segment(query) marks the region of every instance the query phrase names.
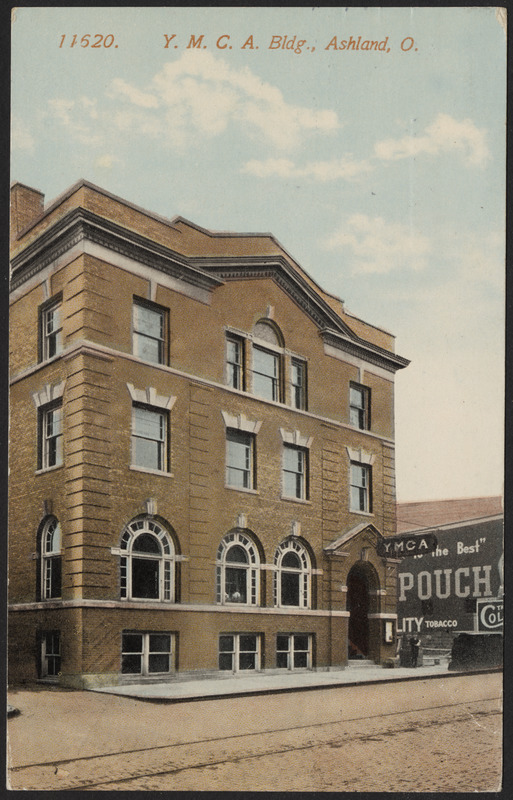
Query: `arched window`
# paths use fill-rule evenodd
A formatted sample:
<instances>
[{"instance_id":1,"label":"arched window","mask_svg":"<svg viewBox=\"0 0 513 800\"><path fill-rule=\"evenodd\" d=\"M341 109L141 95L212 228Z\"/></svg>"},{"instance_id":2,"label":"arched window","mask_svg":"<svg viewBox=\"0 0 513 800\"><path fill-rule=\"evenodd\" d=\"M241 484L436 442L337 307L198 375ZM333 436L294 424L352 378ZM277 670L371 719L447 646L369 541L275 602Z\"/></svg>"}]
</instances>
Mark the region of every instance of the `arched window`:
<instances>
[{"instance_id":1,"label":"arched window","mask_svg":"<svg viewBox=\"0 0 513 800\"><path fill-rule=\"evenodd\" d=\"M262 398L278 402L283 402L283 354L282 349L284 345L283 337L278 327L269 320L261 320L255 324L253 331L254 340L252 353L253 359L252 389L254 394Z\"/></svg>"},{"instance_id":2,"label":"arched window","mask_svg":"<svg viewBox=\"0 0 513 800\"><path fill-rule=\"evenodd\" d=\"M55 517L50 517L44 524L41 535L41 595L42 599L61 598L61 593L62 564L61 547L61 529L60 524Z\"/></svg>"},{"instance_id":3,"label":"arched window","mask_svg":"<svg viewBox=\"0 0 513 800\"><path fill-rule=\"evenodd\" d=\"M311 562L308 554L304 546L294 538L289 538L280 544L276 552L274 560L275 567L274 598L274 604L279 607L290 607L309 608L311 603Z\"/></svg>"},{"instance_id":4,"label":"arched window","mask_svg":"<svg viewBox=\"0 0 513 800\"><path fill-rule=\"evenodd\" d=\"M217 581L216 599L218 603L256 605L259 601L259 567L260 561L257 549L254 543L243 533L234 531L226 535L223 539L217 553L216 563Z\"/></svg>"},{"instance_id":5,"label":"arched window","mask_svg":"<svg viewBox=\"0 0 513 800\"><path fill-rule=\"evenodd\" d=\"M175 598L175 548L170 535L162 526L153 519L144 518L135 520L128 524L122 535L120 550L121 556L121 597L127 599L157 600L174 602Z\"/></svg>"}]
</instances>

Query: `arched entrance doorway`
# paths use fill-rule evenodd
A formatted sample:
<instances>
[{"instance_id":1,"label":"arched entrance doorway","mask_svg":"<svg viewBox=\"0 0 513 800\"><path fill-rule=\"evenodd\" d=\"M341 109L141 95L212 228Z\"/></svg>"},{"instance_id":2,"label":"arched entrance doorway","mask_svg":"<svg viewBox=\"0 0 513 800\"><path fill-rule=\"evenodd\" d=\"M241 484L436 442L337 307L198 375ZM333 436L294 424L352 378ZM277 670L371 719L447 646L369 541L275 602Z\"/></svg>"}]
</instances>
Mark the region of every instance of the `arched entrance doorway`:
<instances>
[{"instance_id":1,"label":"arched entrance doorway","mask_svg":"<svg viewBox=\"0 0 513 800\"><path fill-rule=\"evenodd\" d=\"M347 608L349 612L348 643L348 659L366 659L372 655L372 645L369 634L369 613L377 612L378 596L377 591L379 582L377 574L373 566L367 562L358 562L350 570L347 580Z\"/></svg>"}]
</instances>

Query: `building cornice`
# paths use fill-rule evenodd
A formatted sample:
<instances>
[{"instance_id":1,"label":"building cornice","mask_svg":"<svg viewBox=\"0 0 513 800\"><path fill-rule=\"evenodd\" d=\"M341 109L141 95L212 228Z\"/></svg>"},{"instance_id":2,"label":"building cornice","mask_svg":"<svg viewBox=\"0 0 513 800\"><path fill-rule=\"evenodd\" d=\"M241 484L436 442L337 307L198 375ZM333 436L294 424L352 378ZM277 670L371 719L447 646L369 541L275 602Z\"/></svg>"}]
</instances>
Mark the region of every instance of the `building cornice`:
<instances>
[{"instance_id":1,"label":"building cornice","mask_svg":"<svg viewBox=\"0 0 513 800\"><path fill-rule=\"evenodd\" d=\"M361 339L354 334L350 337L338 331L326 328L319 331L324 343L357 357L367 362L393 372L406 367L411 361L392 352Z\"/></svg>"},{"instance_id":2,"label":"building cornice","mask_svg":"<svg viewBox=\"0 0 513 800\"><path fill-rule=\"evenodd\" d=\"M211 290L223 283L220 279L190 264L189 260L172 250L81 207L72 210L43 233L34 241L12 258L11 265L12 273L11 290L15 289L61 256L67 251L84 240L89 241L165 273L176 279L185 281L201 288Z\"/></svg>"}]
</instances>

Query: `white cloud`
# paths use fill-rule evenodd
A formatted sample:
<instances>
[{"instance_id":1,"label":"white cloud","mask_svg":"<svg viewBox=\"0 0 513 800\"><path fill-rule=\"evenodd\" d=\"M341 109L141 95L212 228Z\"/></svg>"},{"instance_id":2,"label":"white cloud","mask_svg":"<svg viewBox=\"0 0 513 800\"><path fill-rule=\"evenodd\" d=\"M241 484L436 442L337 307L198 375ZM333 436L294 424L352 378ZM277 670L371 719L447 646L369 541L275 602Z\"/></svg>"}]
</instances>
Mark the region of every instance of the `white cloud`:
<instances>
[{"instance_id":1,"label":"white cloud","mask_svg":"<svg viewBox=\"0 0 513 800\"><path fill-rule=\"evenodd\" d=\"M124 96L133 104L144 108L156 108L158 105L158 100L154 95L143 92L132 86L122 79L120 78L116 78L112 81L110 93L113 97L117 94Z\"/></svg>"},{"instance_id":2,"label":"white cloud","mask_svg":"<svg viewBox=\"0 0 513 800\"><path fill-rule=\"evenodd\" d=\"M348 156L343 158L314 162L310 162L303 166L297 166L292 160L271 158L264 160L250 160L243 166L242 171L260 178L272 177L293 178L311 178L323 182L342 179L353 180L374 169L368 160L356 161Z\"/></svg>"},{"instance_id":3,"label":"white cloud","mask_svg":"<svg viewBox=\"0 0 513 800\"><path fill-rule=\"evenodd\" d=\"M314 132L329 133L338 129L339 123L336 113L330 110L315 110L287 103L280 89L263 81L246 67L240 70L233 69L225 62L209 53L192 50L184 53L178 60L165 64L161 71L154 76L149 89L143 91L119 79L112 82L109 92L112 97L118 97L136 106L163 110L167 121L166 129L171 137L186 138L193 133L211 137L223 133L230 124L238 125L249 135L258 135L280 149L288 149L299 144L306 133Z\"/></svg>"},{"instance_id":4,"label":"white cloud","mask_svg":"<svg viewBox=\"0 0 513 800\"><path fill-rule=\"evenodd\" d=\"M439 113L434 122L425 129L424 135L407 135L400 139L388 139L375 143L375 155L381 160L395 160L414 157L421 154L437 155L444 153L455 151L459 153L467 164L475 166L483 166L488 160L490 155L486 141L486 132L482 129L477 128L473 121L469 119L459 121L447 114Z\"/></svg>"},{"instance_id":5,"label":"white cloud","mask_svg":"<svg viewBox=\"0 0 513 800\"><path fill-rule=\"evenodd\" d=\"M71 136L84 145L99 145L103 138L101 131L101 127L98 123L99 115L95 100L83 96L76 100L69 100L62 98L55 98L48 101L48 112L67 134Z\"/></svg>"},{"instance_id":6,"label":"white cloud","mask_svg":"<svg viewBox=\"0 0 513 800\"><path fill-rule=\"evenodd\" d=\"M121 159L111 154L104 154L96 159L94 166L98 168L110 170L117 165L121 163Z\"/></svg>"},{"instance_id":7,"label":"white cloud","mask_svg":"<svg viewBox=\"0 0 513 800\"><path fill-rule=\"evenodd\" d=\"M325 242L326 249L349 251L354 265L353 272L382 274L402 270L418 270L424 268L426 256L430 249L429 239L406 225L399 223L388 223L381 217L372 218L364 214L352 214Z\"/></svg>"},{"instance_id":8,"label":"white cloud","mask_svg":"<svg viewBox=\"0 0 513 800\"><path fill-rule=\"evenodd\" d=\"M12 150L23 150L33 154L35 147L35 141L31 133L20 119L16 117L13 117L11 123L11 146Z\"/></svg>"}]
</instances>

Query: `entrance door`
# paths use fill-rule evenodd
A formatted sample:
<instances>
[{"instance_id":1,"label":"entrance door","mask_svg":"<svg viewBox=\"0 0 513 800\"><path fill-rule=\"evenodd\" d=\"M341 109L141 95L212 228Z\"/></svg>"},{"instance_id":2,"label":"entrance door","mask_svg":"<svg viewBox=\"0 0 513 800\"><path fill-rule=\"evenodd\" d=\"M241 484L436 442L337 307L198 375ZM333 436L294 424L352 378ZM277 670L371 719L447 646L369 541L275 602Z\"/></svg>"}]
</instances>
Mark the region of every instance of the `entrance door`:
<instances>
[{"instance_id":1,"label":"entrance door","mask_svg":"<svg viewBox=\"0 0 513 800\"><path fill-rule=\"evenodd\" d=\"M350 571L347 581L347 608L350 613L348 635L348 659L360 659L367 658L369 651L369 625L368 621L369 605L369 589L367 577L363 569L357 564Z\"/></svg>"}]
</instances>

